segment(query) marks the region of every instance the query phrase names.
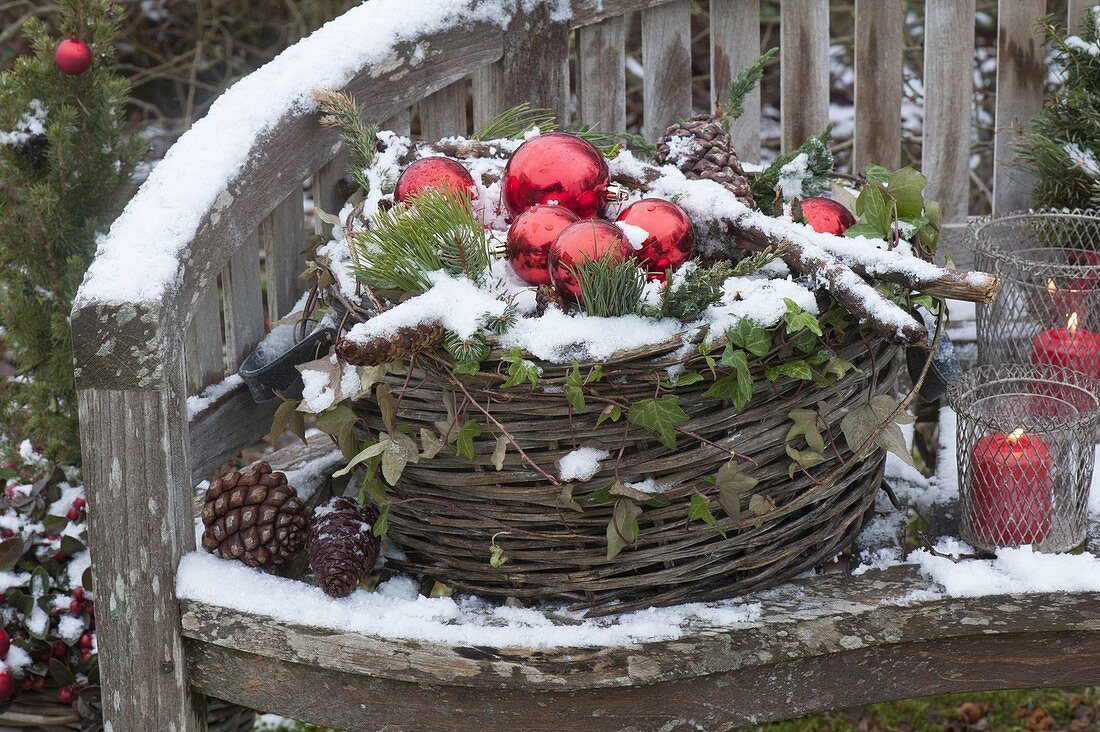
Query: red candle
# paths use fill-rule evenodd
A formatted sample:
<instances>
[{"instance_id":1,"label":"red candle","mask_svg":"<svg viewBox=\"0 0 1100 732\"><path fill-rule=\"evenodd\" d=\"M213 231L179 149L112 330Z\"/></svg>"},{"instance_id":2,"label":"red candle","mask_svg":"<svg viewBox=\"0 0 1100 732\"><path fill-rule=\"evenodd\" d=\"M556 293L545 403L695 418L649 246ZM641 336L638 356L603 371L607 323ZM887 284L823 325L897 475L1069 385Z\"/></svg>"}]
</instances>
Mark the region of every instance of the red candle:
<instances>
[{"instance_id":1,"label":"red candle","mask_svg":"<svg viewBox=\"0 0 1100 732\"><path fill-rule=\"evenodd\" d=\"M1050 473L1052 462L1049 449L1038 436L1024 434L1021 428L1010 433L989 435L980 438L975 444L971 457L970 500L966 508L974 536L983 544L994 546L1014 546L1039 543L1050 529L1053 486Z\"/></svg>"},{"instance_id":2,"label":"red candle","mask_svg":"<svg viewBox=\"0 0 1100 732\"><path fill-rule=\"evenodd\" d=\"M1100 293L1096 291L1097 277L1093 275L1070 278L1059 287L1052 278L1048 278L1047 289L1053 300L1054 313L1062 313L1077 314L1079 320L1088 323L1091 315L1093 301Z\"/></svg>"},{"instance_id":3,"label":"red candle","mask_svg":"<svg viewBox=\"0 0 1100 732\"><path fill-rule=\"evenodd\" d=\"M1042 331L1032 338L1033 353L1032 363L1038 367L1047 366L1063 367L1095 377L1100 378L1100 335L1078 327L1078 314L1074 312L1069 315L1066 328L1058 328Z\"/></svg>"}]
</instances>

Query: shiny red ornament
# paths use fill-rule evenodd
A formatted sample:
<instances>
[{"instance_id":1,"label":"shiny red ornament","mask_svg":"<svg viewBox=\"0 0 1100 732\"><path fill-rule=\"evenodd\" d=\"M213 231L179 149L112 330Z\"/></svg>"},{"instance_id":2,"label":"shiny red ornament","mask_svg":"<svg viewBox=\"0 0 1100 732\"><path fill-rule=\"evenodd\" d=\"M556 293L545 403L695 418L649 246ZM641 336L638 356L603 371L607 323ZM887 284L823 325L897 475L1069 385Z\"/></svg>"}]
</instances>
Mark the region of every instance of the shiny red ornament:
<instances>
[{"instance_id":1,"label":"shiny red ornament","mask_svg":"<svg viewBox=\"0 0 1100 732\"><path fill-rule=\"evenodd\" d=\"M533 285L551 285L551 277L548 264L548 257L551 247L560 234L572 224L578 222L578 217L571 210L556 205L540 204L529 209L519 216L510 227L507 238L506 255L514 270L526 283Z\"/></svg>"},{"instance_id":2,"label":"shiny red ornament","mask_svg":"<svg viewBox=\"0 0 1100 732\"><path fill-rule=\"evenodd\" d=\"M502 181L502 198L510 217L515 218L534 205L552 203L569 208L582 219L593 218L604 213L607 206L607 189L610 182L609 168L602 154L590 143L576 135L557 132L536 136L523 143L512 155L505 169Z\"/></svg>"},{"instance_id":3,"label":"shiny red ornament","mask_svg":"<svg viewBox=\"0 0 1100 732\"><path fill-rule=\"evenodd\" d=\"M73 38L61 41L58 45L55 52L55 63L62 72L69 75L80 75L89 69L92 63L92 53L89 47L81 40Z\"/></svg>"},{"instance_id":4,"label":"shiny red ornament","mask_svg":"<svg viewBox=\"0 0 1100 732\"><path fill-rule=\"evenodd\" d=\"M802 213L806 223L817 232L841 236L851 226L856 223L856 219L846 206L834 200L822 197L811 197L800 202Z\"/></svg>"},{"instance_id":5,"label":"shiny red ornament","mask_svg":"<svg viewBox=\"0 0 1100 732\"><path fill-rule=\"evenodd\" d=\"M643 229L648 235L639 245L631 234L627 232L627 238L631 241L634 256L648 271L652 280L664 281L666 270L677 269L689 259L694 251L695 241L694 229L686 213L678 205L662 199L647 198L630 205L620 213L617 220L621 223Z\"/></svg>"},{"instance_id":6,"label":"shiny red ornament","mask_svg":"<svg viewBox=\"0 0 1100 732\"><path fill-rule=\"evenodd\" d=\"M558 237L550 249L548 260L552 282L561 293L577 302L581 301L580 287L571 269L587 260L601 260L606 256L610 264L617 264L630 258L632 250L629 242L619 227L603 220L581 220L567 227Z\"/></svg>"},{"instance_id":7,"label":"shiny red ornament","mask_svg":"<svg viewBox=\"0 0 1100 732\"><path fill-rule=\"evenodd\" d=\"M15 693L17 684L12 670L8 667L4 667L0 672L0 702L9 698Z\"/></svg>"},{"instance_id":8,"label":"shiny red ornament","mask_svg":"<svg viewBox=\"0 0 1100 732\"><path fill-rule=\"evenodd\" d=\"M396 182L395 198L402 203L406 203L423 189L448 190L456 193L473 191L475 185L472 177L463 165L449 158L436 156L419 159L407 167Z\"/></svg>"}]
</instances>

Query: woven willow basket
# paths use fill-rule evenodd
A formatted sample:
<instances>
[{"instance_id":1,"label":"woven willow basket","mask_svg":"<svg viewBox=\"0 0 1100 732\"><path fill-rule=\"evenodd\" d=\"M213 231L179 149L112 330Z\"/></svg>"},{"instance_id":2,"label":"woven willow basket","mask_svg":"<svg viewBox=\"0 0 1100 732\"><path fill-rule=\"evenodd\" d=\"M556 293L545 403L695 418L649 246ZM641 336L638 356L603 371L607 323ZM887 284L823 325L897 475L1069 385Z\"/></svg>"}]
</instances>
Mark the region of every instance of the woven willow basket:
<instances>
[{"instance_id":1,"label":"woven willow basket","mask_svg":"<svg viewBox=\"0 0 1100 732\"><path fill-rule=\"evenodd\" d=\"M0 730L15 729L28 729L40 732L66 732L91 729L88 725L72 707L59 701L55 689L41 691L21 692L5 712L0 713ZM207 723L209 732L250 732L254 729L255 711L217 699L209 698L207 702Z\"/></svg>"},{"instance_id":2,"label":"woven willow basket","mask_svg":"<svg viewBox=\"0 0 1100 732\"><path fill-rule=\"evenodd\" d=\"M741 524L715 511L726 536L699 521L687 522L687 505L692 490L714 489L706 482L730 457L723 451L681 434L675 451L638 429L632 429L619 463L622 481L650 479L674 486L664 493L672 502L664 508L644 508L637 544L607 561L607 529L613 503L585 500L611 483L626 420L594 426L602 407L590 400L585 414L571 413L564 397L552 387L564 383L566 366L536 361L542 370L538 389L502 389L504 368L497 372L503 352L493 351L478 375L461 377L466 390L498 420L541 468L556 476L558 460L579 445L610 451L595 478L573 485L573 497L584 509L582 514L559 505L560 490L530 468L510 446L500 472L491 464L496 441L488 426L476 441L473 463L444 450L432 459L408 465L396 487L390 487L389 535L408 556L396 564L458 588L488 596L567 601L594 614L682 602L721 599L781 583L836 555L855 538L881 484L884 456L880 450L854 461L838 430L842 415L877 394L896 394L901 349L883 341L855 343L836 354L860 368L828 387L783 377L772 383L755 367L755 395L740 413L718 398L703 397L708 381L677 389L680 405L692 419L682 427L756 461L741 460L759 482L753 492L771 498L777 509L754 518L743 495ZM394 395L409 383L399 402L396 424L418 430L448 419L444 400L453 395L460 406L466 397L452 382L444 362L422 354L411 373L385 377ZM653 396L654 377L675 362L701 368L698 352L684 360L682 340L623 353L601 364L606 378L585 388L628 403ZM787 413L796 408L816 409L830 429L825 463L789 478L785 438L791 423ZM362 399L353 406L373 431L384 429L375 401ZM489 563L491 542L501 547L508 562L497 568ZM484 424L483 416L470 406L468 415Z\"/></svg>"}]
</instances>

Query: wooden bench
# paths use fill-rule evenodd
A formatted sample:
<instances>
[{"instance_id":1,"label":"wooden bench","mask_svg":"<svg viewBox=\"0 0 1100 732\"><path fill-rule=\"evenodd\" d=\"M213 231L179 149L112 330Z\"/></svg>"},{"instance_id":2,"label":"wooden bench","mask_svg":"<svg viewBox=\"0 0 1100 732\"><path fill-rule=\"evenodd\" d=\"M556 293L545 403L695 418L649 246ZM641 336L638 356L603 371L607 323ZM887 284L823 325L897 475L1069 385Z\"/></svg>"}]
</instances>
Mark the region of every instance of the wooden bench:
<instances>
[{"instance_id":1,"label":"wooden bench","mask_svg":"<svg viewBox=\"0 0 1100 732\"><path fill-rule=\"evenodd\" d=\"M190 416L185 399L233 374L272 321L297 300L305 222L301 186L309 180L317 206L335 212L345 159L335 134L285 94L297 72L311 79L319 65L362 104L365 117L403 131L416 111L425 137L466 132L467 81L471 81L474 124L523 100L551 108L566 120L571 36L578 50L577 121L616 131L625 127L625 14L641 12L644 133L651 138L691 110L690 0L574 0L571 18L552 17L550 3L506 19L482 14L476 2L463 24L416 27L392 14L372 19L372 3L356 8L229 92L153 174L158 190L143 190L107 239L72 311L85 477L88 494L105 722L115 732L204 729L203 694L317 722L353 729L556 729L582 724L594 730L717 729L841 706L954 690L1100 683L1100 606L1095 595L1042 594L1007 597L913 600L930 585L911 568L810 578L761 595L762 621L746 628L701 624L679 640L609 648L468 647L321 630L176 598L175 582L181 557L194 549L193 485L268 430L273 406L255 404L241 387ZM968 187L974 0L926 0L924 165L932 192L956 232L965 222ZM902 0L857 0L855 161L899 165ZM1012 127L1040 109L1045 56L1033 21L1045 12L1045 0L1000 0L995 203L998 212L1026 206L1026 181L1008 175ZM781 0L783 146L788 149L825 126L828 116L828 0ZM710 0L712 89L717 90L759 51L759 4L754 0ZM748 114L733 125L734 142L747 160L759 155L759 96L751 97ZM392 27L403 31L391 45L370 54L355 47L356 31L366 35ZM198 167L205 154L244 161L228 176ZM406 19L432 14L439 0L409 0L401 5ZM135 282L113 291L111 271L124 267ZM352 69L334 65L341 56L368 59ZM1070 0L1071 15L1078 19L1087 2ZM176 202L171 186L187 192Z\"/></svg>"}]
</instances>

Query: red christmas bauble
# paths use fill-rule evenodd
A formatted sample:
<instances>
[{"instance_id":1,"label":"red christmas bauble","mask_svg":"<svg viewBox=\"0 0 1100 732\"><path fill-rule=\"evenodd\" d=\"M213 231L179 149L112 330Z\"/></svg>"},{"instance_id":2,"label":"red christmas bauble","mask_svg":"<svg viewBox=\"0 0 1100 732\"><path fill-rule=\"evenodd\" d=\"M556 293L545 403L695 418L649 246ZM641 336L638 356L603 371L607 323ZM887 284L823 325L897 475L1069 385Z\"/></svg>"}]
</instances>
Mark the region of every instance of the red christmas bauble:
<instances>
[{"instance_id":1,"label":"red christmas bauble","mask_svg":"<svg viewBox=\"0 0 1100 732\"><path fill-rule=\"evenodd\" d=\"M15 692L17 684L12 670L5 666L0 672L0 701L10 698Z\"/></svg>"},{"instance_id":2,"label":"red christmas bauble","mask_svg":"<svg viewBox=\"0 0 1100 732\"><path fill-rule=\"evenodd\" d=\"M92 53L89 47L82 41L75 38L71 38L61 41L58 45L55 52L55 63L62 72L69 75L78 75L84 73L92 65Z\"/></svg>"},{"instance_id":3,"label":"red christmas bauble","mask_svg":"<svg viewBox=\"0 0 1100 732\"><path fill-rule=\"evenodd\" d=\"M856 219L846 206L834 200L822 197L811 197L800 202L801 209L806 223L817 232L841 236L851 226L856 223Z\"/></svg>"},{"instance_id":4,"label":"red christmas bauble","mask_svg":"<svg viewBox=\"0 0 1100 732\"><path fill-rule=\"evenodd\" d=\"M630 205L621 212L617 220L623 224L643 229L647 237L639 244L636 240L641 237L641 231L636 239L628 229L626 235L634 250L634 255L642 266L651 273L651 278L663 282L668 269L677 269L690 258L694 250L695 240L694 230L688 216L677 204L661 199L647 198Z\"/></svg>"},{"instance_id":5,"label":"red christmas bauble","mask_svg":"<svg viewBox=\"0 0 1100 732\"><path fill-rule=\"evenodd\" d=\"M449 158L437 156L418 159L406 168L397 181L395 192L395 197L399 202L406 203L423 189L448 190L456 193L472 191L474 187L473 178L463 165Z\"/></svg>"},{"instance_id":6,"label":"red christmas bauble","mask_svg":"<svg viewBox=\"0 0 1100 732\"><path fill-rule=\"evenodd\" d=\"M620 263L631 256L631 246L620 228L613 224L600 220L582 220L570 225L558 237L552 246L548 258L549 268L553 284L563 294L578 302L582 300L579 285L571 269L587 260L600 260L606 256L612 264Z\"/></svg>"},{"instance_id":7,"label":"red christmas bauble","mask_svg":"<svg viewBox=\"0 0 1100 732\"><path fill-rule=\"evenodd\" d=\"M0 661L6 658L10 645L10 639L6 631L0 628Z\"/></svg>"},{"instance_id":8,"label":"red christmas bauble","mask_svg":"<svg viewBox=\"0 0 1100 732\"><path fill-rule=\"evenodd\" d=\"M570 210L556 205L540 204L529 209L520 215L511 226L508 232L506 251L506 256L516 273L527 283L533 285L547 285L552 283L548 263L548 256L551 247L560 234L569 226L578 221L578 217Z\"/></svg>"},{"instance_id":9,"label":"red christmas bauble","mask_svg":"<svg viewBox=\"0 0 1100 732\"><path fill-rule=\"evenodd\" d=\"M505 169L502 181L502 196L509 215L514 218L534 205L552 203L568 208L581 218L593 218L603 213L607 207L606 193L610 180L608 165L602 154L589 142L573 134L556 132L537 136L523 143L512 155Z\"/></svg>"}]
</instances>

